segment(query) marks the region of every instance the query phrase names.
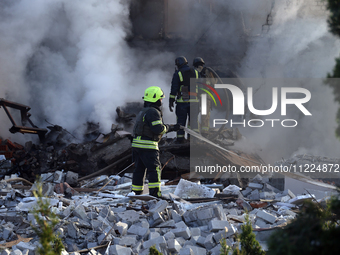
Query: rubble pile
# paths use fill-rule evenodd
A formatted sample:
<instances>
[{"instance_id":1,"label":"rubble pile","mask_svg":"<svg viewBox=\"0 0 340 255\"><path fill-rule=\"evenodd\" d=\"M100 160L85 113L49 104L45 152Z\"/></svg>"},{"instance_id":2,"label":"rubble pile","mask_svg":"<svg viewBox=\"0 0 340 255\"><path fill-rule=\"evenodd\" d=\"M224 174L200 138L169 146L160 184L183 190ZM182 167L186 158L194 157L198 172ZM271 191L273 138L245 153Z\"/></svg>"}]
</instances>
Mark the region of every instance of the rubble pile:
<instances>
[{"instance_id":1,"label":"rubble pile","mask_svg":"<svg viewBox=\"0 0 340 255\"><path fill-rule=\"evenodd\" d=\"M131 143L128 137L131 134L115 126L110 134L104 135L97 134L88 141L77 143L74 137L61 127L58 126L48 127L52 130L47 135L44 143L34 144L30 141L26 142L25 146L12 142L8 139L4 141L0 140L0 156L3 155L0 159L0 178L5 175L18 174L19 176L31 181L35 180L36 175L40 175L43 173L54 173L58 171L66 172L71 171L77 173L82 176L95 172L114 163L119 160L126 158L120 164L114 166L122 168L131 162ZM97 133L93 130L92 134Z\"/></svg>"},{"instance_id":2,"label":"rubble pile","mask_svg":"<svg viewBox=\"0 0 340 255\"><path fill-rule=\"evenodd\" d=\"M330 184L339 186L340 182L338 176L339 171L340 167L340 160L337 158L332 158L321 156L317 156L304 154L302 155L295 155L288 159L283 159L275 163L276 166L285 167L293 170L289 172L296 173L305 176L309 177L320 182L328 183Z\"/></svg>"},{"instance_id":3,"label":"rubble pile","mask_svg":"<svg viewBox=\"0 0 340 255\"><path fill-rule=\"evenodd\" d=\"M149 254L149 248L154 245L163 254L219 254L221 246L220 241L225 238L228 246L236 246L236 234L240 232L248 214L259 242L266 249L265 242L274 230L282 227L295 217L300 205L306 200L316 200L311 194L296 196L289 190L282 191L267 177L254 174L249 178L241 178L237 175L217 173L215 179L208 180L198 174L189 176L191 154L190 143L175 144L174 139L165 137L160 141L160 159L163 166L162 177L170 180L162 181L163 199L156 199L146 194L138 195L131 193L131 170L131 134L117 125L113 125L109 134L100 134L98 125L92 123L87 128L84 140L79 141L65 129L56 125L50 126L43 143L37 144L28 141L24 146L7 140L0 139L0 182L0 255L17 254L35 254L40 242L32 227L37 226L32 210L38 204L32 192L36 187L36 177L39 176L42 183L44 199L49 202L51 210L61 219L54 232L62 238L65 249L63 255L72 254L111 255ZM194 147L198 151L197 162L212 158L226 165L231 165L237 168L241 166L266 164L256 153L248 153L236 149L236 141L243 139L237 128L215 131L213 142L228 150L222 150L213 146L207 150L206 144L196 143ZM117 121L127 127L131 126L134 116L127 108L117 108ZM143 192L147 193L147 184Z\"/></svg>"},{"instance_id":4,"label":"rubble pile","mask_svg":"<svg viewBox=\"0 0 340 255\"><path fill-rule=\"evenodd\" d=\"M24 146L7 140L0 139L0 178L6 175L16 174L21 177L33 183L37 175L41 175L47 173L52 173L60 176L59 172L73 172L78 174L80 178L84 176L90 176L102 174L114 174L127 167L132 164L131 151L131 134L118 125L112 125L111 132L107 134L103 134L99 132L99 126L92 123L88 123L87 131L82 141L77 140L74 136L60 126L57 125L49 126L50 132L46 134L45 141L35 145L32 141L26 142ZM170 179L174 179L184 174L189 172L191 155L189 142L182 144L175 144L173 138L163 137L159 145L160 151L160 160L164 168L162 172L163 178ZM254 153L246 153L236 150L232 153L228 153L214 148L207 150L206 144L197 144L196 148L199 152L196 161L205 163L208 158L223 159L224 164L232 164L238 168L242 165L252 164L255 162L264 163L260 157ZM212 140L232 151L234 142L243 138L236 127L235 129L226 129L221 131L213 131L217 136ZM128 119L130 123L134 115L125 113L120 109L120 119ZM232 179L237 177L229 174L226 179ZM222 177L221 173L216 176L217 179ZM73 187L78 184L67 183Z\"/></svg>"},{"instance_id":5,"label":"rubble pile","mask_svg":"<svg viewBox=\"0 0 340 255\"><path fill-rule=\"evenodd\" d=\"M211 188L207 185L181 179L179 185L161 186L165 199L156 199L148 195L135 195L130 193L131 181L128 177L110 176L103 175L86 181L81 181L81 188L77 191L69 186L67 182L79 182L76 173L69 172L63 173L57 171L53 173L42 175L45 187L55 187L43 190L51 206L51 210L57 214L61 220L55 229L62 239L66 249L62 254L106 254L113 255L148 254L151 246L155 245L158 250L164 254L220 254L220 239L226 238L227 245L232 246L236 245L235 234L240 232L248 212L256 237L265 250L265 241L275 229L283 226L296 217L300 205L306 200L316 200L312 195L295 196L290 190L280 191L268 183L268 178L258 175L250 181L247 187L242 189L235 185L219 188L218 184ZM0 248L4 249L1 254L33 254L39 244L38 239L31 226L37 224L31 211L37 203L31 192L35 185L27 189L15 189L20 183L12 176L7 176L0 184ZM92 187L94 191L83 191Z\"/></svg>"}]
</instances>

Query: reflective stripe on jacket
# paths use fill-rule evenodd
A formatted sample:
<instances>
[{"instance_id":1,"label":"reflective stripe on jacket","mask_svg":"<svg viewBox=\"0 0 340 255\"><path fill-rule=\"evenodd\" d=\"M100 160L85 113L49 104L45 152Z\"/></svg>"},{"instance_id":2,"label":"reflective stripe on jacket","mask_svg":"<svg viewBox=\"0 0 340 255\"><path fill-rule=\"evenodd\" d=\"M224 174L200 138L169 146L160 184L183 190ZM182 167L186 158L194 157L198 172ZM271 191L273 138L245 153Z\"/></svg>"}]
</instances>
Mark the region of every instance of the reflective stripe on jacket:
<instances>
[{"instance_id":1,"label":"reflective stripe on jacket","mask_svg":"<svg viewBox=\"0 0 340 255\"><path fill-rule=\"evenodd\" d=\"M197 88L196 86L195 91L190 91L190 78L200 78L200 75L198 71L194 69L189 67L188 65L184 65L177 71L173 74L171 85L170 98L171 98L175 99L177 96L177 102L181 103L198 102L197 95ZM188 94L186 94L183 99L183 92Z\"/></svg>"},{"instance_id":2,"label":"reflective stripe on jacket","mask_svg":"<svg viewBox=\"0 0 340 255\"><path fill-rule=\"evenodd\" d=\"M158 150L158 143L163 135L168 131L168 126L163 123L162 117L162 113L158 107L147 105L138 115L136 119L136 123L135 124L133 133L134 137L132 143L132 147L146 149L153 149Z\"/></svg>"}]
</instances>

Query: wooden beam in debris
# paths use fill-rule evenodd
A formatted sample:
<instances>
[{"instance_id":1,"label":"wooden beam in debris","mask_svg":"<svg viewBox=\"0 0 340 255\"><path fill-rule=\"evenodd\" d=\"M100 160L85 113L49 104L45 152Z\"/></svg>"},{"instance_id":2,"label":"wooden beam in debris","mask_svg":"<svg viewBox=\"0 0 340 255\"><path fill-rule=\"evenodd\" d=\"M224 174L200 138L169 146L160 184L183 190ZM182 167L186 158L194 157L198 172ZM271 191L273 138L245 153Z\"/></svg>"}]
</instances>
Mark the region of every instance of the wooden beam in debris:
<instances>
[{"instance_id":1,"label":"wooden beam in debris","mask_svg":"<svg viewBox=\"0 0 340 255\"><path fill-rule=\"evenodd\" d=\"M78 179L78 181L81 181L86 180L99 175L100 174L106 171L110 170L119 164L127 160L131 159L132 156L130 155L128 155L120 159L106 167L91 174Z\"/></svg>"},{"instance_id":2,"label":"wooden beam in debris","mask_svg":"<svg viewBox=\"0 0 340 255\"><path fill-rule=\"evenodd\" d=\"M190 148L190 143L188 142L181 144L172 144L160 145L159 147L160 151L176 151L189 150Z\"/></svg>"},{"instance_id":3,"label":"wooden beam in debris","mask_svg":"<svg viewBox=\"0 0 340 255\"><path fill-rule=\"evenodd\" d=\"M234 153L234 154L224 151L215 148L213 153L217 156L222 158L227 162L238 167L243 166L256 166L265 165L265 163L258 155L254 153L250 154L242 152L243 151L238 151L230 149L229 150Z\"/></svg>"}]
</instances>

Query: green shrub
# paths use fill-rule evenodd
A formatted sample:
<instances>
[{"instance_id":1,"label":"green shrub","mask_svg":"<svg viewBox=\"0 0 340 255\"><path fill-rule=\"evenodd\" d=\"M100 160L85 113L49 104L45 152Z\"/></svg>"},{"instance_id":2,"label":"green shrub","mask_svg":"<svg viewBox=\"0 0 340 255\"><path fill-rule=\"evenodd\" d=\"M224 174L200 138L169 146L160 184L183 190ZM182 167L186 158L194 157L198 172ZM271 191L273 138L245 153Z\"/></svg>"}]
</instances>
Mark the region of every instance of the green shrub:
<instances>
[{"instance_id":1,"label":"green shrub","mask_svg":"<svg viewBox=\"0 0 340 255\"><path fill-rule=\"evenodd\" d=\"M156 249L155 245L154 245L150 247L149 250L149 255L162 255L162 253L161 253Z\"/></svg>"},{"instance_id":2,"label":"green shrub","mask_svg":"<svg viewBox=\"0 0 340 255\"><path fill-rule=\"evenodd\" d=\"M339 241L340 235L340 228L338 224L340 213L340 201L334 197L327 204L326 208L323 208L318 204L307 202L302 211L293 221L284 228L277 231L268 239L268 255L293 255L297 254L301 255L308 254L312 255L335 254L340 254L340 245Z\"/></svg>"},{"instance_id":3,"label":"green shrub","mask_svg":"<svg viewBox=\"0 0 340 255\"><path fill-rule=\"evenodd\" d=\"M37 200L37 205L32 211L37 224L36 226L31 225L33 229L38 236L40 241L41 246L37 250L39 254L44 255L60 255L64 247L60 238L54 234L54 228L59 221L58 217L50 210L50 206L49 202L46 198L44 199L42 191L42 185L41 181L36 181L36 189L32 192Z\"/></svg>"},{"instance_id":4,"label":"green shrub","mask_svg":"<svg viewBox=\"0 0 340 255\"><path fill-rule=\"evenodd\" d=\"M253 229L251 223L249 219L249 215L246 215L246 223L241 226L242 232L240 235L241 249L241 254L244 255L264 255L265 253L262 249L259 243L256 239L256 237L254 233L253 234Z\"/></svg>"},{"instance_id":5,"label":"green shrub","mask_svg":"<svg viewBox=\"0 0 340 255\"><path fill-rule=\"evenodd\" d=\"M262 249L259 243L256 239L253 230L249 217L248 213L245 218L246 218L246 223L241 226L242 232L239 236L236 236L236 239L240 242L241 246L241 251L237 246L233 251L232 255L265 255L265 253ZM220 255L227 255L232 249L226 245L226 240L222 238L221 243L222 246Z\"/></svg>"},{"instance_id":6,"label":"green shrub","mask_svg":"<svg viewBox=\"0 0 340 255\"><path fill-rule=\"evenodd\" d=\"M224 238L220 240L221 247L220 251L220 255L230 255L228 254L232 251L231 247L227 246L226 241L226 239Z\"/></svg>"}]
</instances>

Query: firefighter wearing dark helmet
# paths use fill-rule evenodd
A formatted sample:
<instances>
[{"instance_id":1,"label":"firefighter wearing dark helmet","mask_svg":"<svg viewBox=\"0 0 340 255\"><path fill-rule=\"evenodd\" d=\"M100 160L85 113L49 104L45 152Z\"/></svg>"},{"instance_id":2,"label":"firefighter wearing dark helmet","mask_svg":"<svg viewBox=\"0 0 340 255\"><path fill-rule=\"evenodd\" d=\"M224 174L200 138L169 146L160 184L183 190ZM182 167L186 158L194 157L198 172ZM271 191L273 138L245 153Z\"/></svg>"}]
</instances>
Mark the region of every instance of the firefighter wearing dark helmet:
<instances>
[{"instance_id":1,"label":"firefighter wearing dark helmet","mask_svg":"<svg viewBox=\"0 0 340 255\"><path fill-rule=\"evenodd\" d=\"M202 78L206 78L206 72L205 74L206 68L204 67L205 63L204 60L200 57L196 57L193 61L193 65L198 72L199 72Z\"/></svg>"},{"instance_id":2,"label":"firefighter wearing dark helmet","mask_svg":"<svg viewBox=\"0 0 340 255\"><path fill-rule=\"evenodd\" d=\"M190 78L200 78L199 72L193 68L189 68L187 60L184 56L180 57L176 58L175 63L177 69L173 75L171 86L170 96L169 101L169 108L172 113L174 104L176 101L176 109L175 111L177 119L177 124L179 124L184 127L188 118L189 122L188 127L197 132L198 132L198 122L197 118L199 109L199 101L197 95L197 86L190 86ZM180 143L184 142L184 130L180 129L177 133L177 142Z\"/></svg>"},{"instance_id":3,"label":"firefighter wearing dark helmet","mask_svg":"<svg viewBox=\"0 0 340 255\"><path fill-rule=\"evenodd\" d=\"M146 170L149 175L149 194L156 197L161 197L161 165L159 155L158 144L162 137L162 135L168 132L179 130L179 125L165 125L163 122L161 108L162 100L165 96L161 88L153 86L146 89L143 97L144 103L144 108L138 115L136 118L136 122L133 130L132 151L132 155L135 165L132 182L132 189L137 195L142 194L143 190Z\"/></svg>"},{"instance_id":4,"label":"firefighter wearing dark helmet","mask_svg":"<svg viewBox=\"0 0 340 255\"><path fill-rule=\"evenodd\" d=\"M193 61L193 65L196 70L200 73L201 78L210 78L204 82L211 86L210 82L213 78L205 66L205 63L202 57L195 57ZM201 117L201 121L200 132L202 136L207 137L208 137L209 133L210 125L210 115L212 104L210 97L207 101L207 111L206 115L202 115Z\"/></svg>"}]
</instances>

